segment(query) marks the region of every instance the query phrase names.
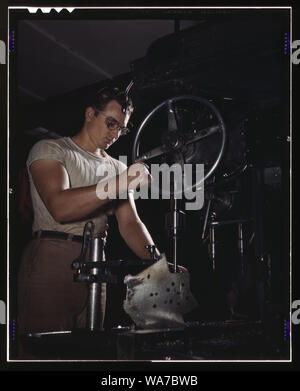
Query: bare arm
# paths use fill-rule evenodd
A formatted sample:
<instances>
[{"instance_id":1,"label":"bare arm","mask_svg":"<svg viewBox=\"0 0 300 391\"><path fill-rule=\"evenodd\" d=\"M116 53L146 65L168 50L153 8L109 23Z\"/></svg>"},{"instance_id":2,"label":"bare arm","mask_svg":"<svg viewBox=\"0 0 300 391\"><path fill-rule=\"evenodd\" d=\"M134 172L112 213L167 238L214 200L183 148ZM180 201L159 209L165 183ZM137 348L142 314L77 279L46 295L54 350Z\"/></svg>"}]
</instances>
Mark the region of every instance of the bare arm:
<instances>
[{"instance_id":1,"label":"bare arm","mask_svg":"<svg viewBox=\"0 0 300 391\"><path fill-rule=\"evenodd\" d=\"M78 188L70 188L69 180L67 172L64 166L59 161L48 159L41 159L32 163L30 167L30 171L36 188L40 196L50 213L56 221L61 223L75 221L80 219L88 215L98 208L107 204L110 200L109 198L102 200L97 197L96 192L96 185Z\"/></svg>"},{"instance_id":2,"label":"bare arm","mask_svg":"<svg viewBox=\"0 0 300 391\"><path fill-rule=\"evenodd\" d=\"M87 216L99 208L107 204L122 192L127 191L127 186L137 177L128 175L128 170L111 180L116 181L116 191L111 199L108 195L103 198L97 197L97 185L75 188L70 188L68 173L62 163L58 161L50 159L41 159L33 162L30 166L30 171L36 188L40 196L51 215L58 222L63 223L77 221ZM143 175L147 178L149 173L146 169ZM104 184L105 190L108 190L108 185ZM117 179L126 177L126 181Z\"/></svg>"},{"instance_id":3,"label":"bare arm","mask_svg":"<svg viewBox=\"0 0 300 391\"><path fill-rule=\"evenodd\" d=\"M123 238L132 251L141 259L149 259L150 255L148 251L145 247L147 245L154 245L152 238L146 227L140 219L137 213L133 195L129 192L129 199L121 203L120 204L115 211L115 213L118 223L120 233ZM157 256L159 253L157 250Z\"/></svg>"},{"instance_id":4,"label":"bare arm","mask_svg":"<svg viewBox=\"0 0 300 391\"><path fill-rule=\"evenodd\" d=\"M115 211L115 215L118 221L119 230L121 235L127 244L130 248L139 258L144 259L149 259L150 255L148 251L145 247L147 245L155 245L152 238L146 227L140 219L137 212L133 195L132 193L129 193L129 199L119 204ZM187 272L186 268L178 264L178 272ZM156 257L159 258L160 254L159 250L156 248ZM169 267L171 272L173 269L173 264L168 262Z\"/></svg>"}]
</instances>

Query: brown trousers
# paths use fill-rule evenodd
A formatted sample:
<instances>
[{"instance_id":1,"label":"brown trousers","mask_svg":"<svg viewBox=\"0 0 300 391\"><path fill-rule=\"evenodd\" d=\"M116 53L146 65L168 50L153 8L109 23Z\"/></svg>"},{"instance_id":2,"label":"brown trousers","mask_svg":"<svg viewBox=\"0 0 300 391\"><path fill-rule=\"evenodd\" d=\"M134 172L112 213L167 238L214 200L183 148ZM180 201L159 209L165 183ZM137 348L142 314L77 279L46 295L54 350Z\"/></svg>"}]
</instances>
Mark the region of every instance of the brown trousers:
<instances>
[{"instance_id":1,"label":"brown trousers","mask_svg":"<svg viewBox=\"0 0 300 391\"><path fill-rule=\"evenodd\" d=\"M68 240L42 238L42 239L34 239L28 244L23 253L19 274L18 283L18 315L17 319L18 335L21 336L28 333L71 330L75 327L81 328L85 327L86 314L87 286L85 283L74 282L73 279L74 272L71 268L72 261L80 255L81 248L82 244ZM106 297L106 284L102 284L101 295L101 323L103 328L105 311Z\"/></svg>"}]
</instances>

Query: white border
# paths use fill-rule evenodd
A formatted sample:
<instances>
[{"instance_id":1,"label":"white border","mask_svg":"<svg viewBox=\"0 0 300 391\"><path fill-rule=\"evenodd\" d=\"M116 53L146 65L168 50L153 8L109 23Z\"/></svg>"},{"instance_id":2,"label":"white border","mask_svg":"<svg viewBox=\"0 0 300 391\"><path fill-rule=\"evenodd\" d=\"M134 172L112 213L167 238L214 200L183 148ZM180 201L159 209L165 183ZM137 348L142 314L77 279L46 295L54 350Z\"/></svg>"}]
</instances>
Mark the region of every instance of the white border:
<instances>
[{"instance_id":1,"label":"white border","mask_svg":"<svg viewBox=\"0 0 300 391\"><path fill-rule=\"evenodd\" d=\"M10 100L9 91L9 63L10 59L9 50L10 39L9 34L10 29L9 26L9 10L8 8L7 17L8 24L7 39L7 216L6 214L7 222L7 280L7 297L6 320L6 326L7 324L6 333L6 338L7 356L6 358L9 362L9 348L10 340L9 336L10 316L10 310L9 312L10 302L9 304L10 297L9 290L10 292L9 281L9 217L10 213L9 192L10 185L9 176L9 135L10 137L9 128L9 104Z\"/></svg>"},{"instance_id":2,"label":"white border","mask_svg":"<svg viewBox=\"0 0 300 391\"><path fill-rule=\"evenodd\" d=\"M147 360L61 360L9 360L9 345L10 341L9 334L10 314L9 307L9 220L9 190L10 186L9 179L9 56L9 11L13 9L27 9L30 13L29 9L51 9L66 9L70 11L76 9L111 9L109 10L138 9L148 10L181 9L189 10L198 9L213 9L217 10L228 9L243 9L247 10L256 9L290 9L290 43L292 43L292 6L255 6L251 7L235 6L222 7L218 6L194 7L175 6L165 7L77 7L62 7L58 6L52 7L44 7L8 6L8 15L7 64L7 94L8 98L7 103L7 149L8 153L7 160L7 233L7 313L6 319L7 327L7 362L22 362L26 363L35 362L92 362L147 362L151 363L156 362L172 363L185 362L199 363L216 362L228 363L233 362L239 362L243 363L254 362L262 363L266 362L271 363L287 363L292 362L292 331L291 314L292 292L292 86L292 53L290 44L290 138L290 179L291 183L290 188L290 359L288 360Z\"/></svg>"},{"instance_id":3,"label":"white border","mask_svg":"<svg viewBox=\"0 0 300 391\"><path fill-rule=\"evenodd\" d=\"M23 6L8 6L9 9L47 9L86 9L110 9L114 10L123 9L158 9L156 10L165 9L186 9L184 10L193 9L250 9L292 9L292 6L255 6L251 7L243 6L226 6L222 7L218 6L203 6L205 7L191 6L187 7L183 6L173 6L151 7L147 6L143 7L134 6L120 7L68 7L53 6L49 7L42 6L38 7L38 6L34 7L28 6L29 7Z\"/></svg>"},{"instance_id":4,"label":"white border","mask_svg":"<svg viewBox=\"0 0 300 391\"><path fill-rule=\"evenodd\" d=\"M292 65L293 67L292 58L292 45L293 40L292 31L292 7L290 7L290 54L290 110L290 149L289 147L290 155L290 206L289 210L290 214L290 252L289 250L290 256L290 320L289 318L290 326L290 360L292 363L292 326L293 328L292 321L292 307L291 309L292 303L292 140L293 142L292 135L292 92L293 88L292 79Z\"/></svg>"}]
</instances>

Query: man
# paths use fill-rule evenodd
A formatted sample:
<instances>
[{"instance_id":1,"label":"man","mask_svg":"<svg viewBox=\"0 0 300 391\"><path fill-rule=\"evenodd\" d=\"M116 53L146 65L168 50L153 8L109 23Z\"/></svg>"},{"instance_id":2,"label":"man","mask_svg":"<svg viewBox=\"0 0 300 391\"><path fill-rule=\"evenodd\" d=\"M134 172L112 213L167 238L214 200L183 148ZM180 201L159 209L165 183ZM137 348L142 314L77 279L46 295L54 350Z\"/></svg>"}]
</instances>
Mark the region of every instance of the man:
<instances>
[{"instance_id":1,"label":"man","mask_svg":"<svg viewBox=\"0 0 300 391\"><path fill-rule=\"evenodd\" d=\"M84 327L85 317L83 316L87 297L87 286L73 282L72 261L79 256L82 244L83 230L86 222L92 220L95 225L95 232L105 236L107 228L107 216L112 213L116 216L120 233L131 250L141 259L151 258L145 246L154 244L149 232L138 216L132 194L129 190L127 199L117 200L118 196L128 191L135 177L129 175L129 169L121 162L111 157L105 152L119 137L127 132L126 127L131 113L130 106L126 106L126 97L114 89L106 88L99 91L93 101L86 107L84 123L80 131L72 137L64 137L54 140L42 140L35 144L29 154L27 162L34 213L33 231L34 239L29 243L24 252L19 274L18 301L18 319L19 335L34 332L70 330L75 326ZM135 168L139 169L140 179L146 183L150 182L150 175L145 165L136 163ZM108 180L98 175L100 166L109 172L115 169L116 175ZM105 285L102 283L102 324L103 325L105 305ZM109 195L108 186L113 181L116 185L116 194ZM98 198L100 193L107 196Z\"/></svg>"}]
</instances>

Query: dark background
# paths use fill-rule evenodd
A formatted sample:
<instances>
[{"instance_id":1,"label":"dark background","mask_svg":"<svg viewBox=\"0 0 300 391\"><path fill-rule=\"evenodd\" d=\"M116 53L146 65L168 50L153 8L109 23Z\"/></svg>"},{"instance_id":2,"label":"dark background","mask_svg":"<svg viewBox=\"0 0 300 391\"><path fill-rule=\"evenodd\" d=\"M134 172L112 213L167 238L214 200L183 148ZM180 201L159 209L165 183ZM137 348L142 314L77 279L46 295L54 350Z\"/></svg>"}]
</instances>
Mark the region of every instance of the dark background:
<instances>
[{"instance_id":1,"label":"dark background","mask_svg":"<svg viewBox=\"0 0 300 391\"><path fill-rule=\"evenodd\" d=\"M187 320L224 319L229 317L227 299L233 282L244 288L238 310L248 318L274 317L287 318L289 311L289 142L289 54L285 46L289 29L289 14L287 10L267 11L168 11L134 12L126 10L117 14L111 11L71 13L66 11L57 18L54 13L26 15L16 11L11 26L15 44L10 46L10 172L11 202L10 235L11 319L15 318L15 283L21 253L31 234L30 210L28 215L20 212L20 203L25 191L22 174L29 148L41 137L37 128L43 128L63 136L76 134L82 124L85 95L108 83L117 84L123 88L134 78L135 87L132 93L136 109L132 118L133 128L131 133L111 148L111 156L127 155L130 164L132 145L136 131L148 111L168 97L188 93L212 99L224 117L229 134L226 155L218 170L220 181L227 171L232 172L245 160L248 164L247 171L220 191L238 191L230 209L221 209L218 216L221 220L237 218L249 219L245 232L248 245L246 249L248 270L245 280L239 281L236 225L219 228L217 232L217 268L214 273L208 255L208 244L201 240L203 225L203 211L186 212L186 229L181 238L179 248L179 263L190 269L192 290L199 303L199 308L187 316ZM170 257L170 242L164 226L164 216L170 207L169 202L160 200L137 201L139 214L151 233L157 246ZM107 326L128 323L129 319L120 311L124 290L120 285L111 287L109 296ZM130 258L134 257L118 234L116 223L112 217L107 252L108 258ZM258 172L263 176L262 197L253 191L253 177ZM269 279L265 260L261 271L257 257L260 252L271 262L272 275ZM261 311L258 292L260 281L267 285L263 311ZM260 200L261 217L259 226L253 224L256 197ZM250 240L254 229L262 231L260 244ZM245 137L240 136L246 119Z\"/></svg>"}]
</instances>

